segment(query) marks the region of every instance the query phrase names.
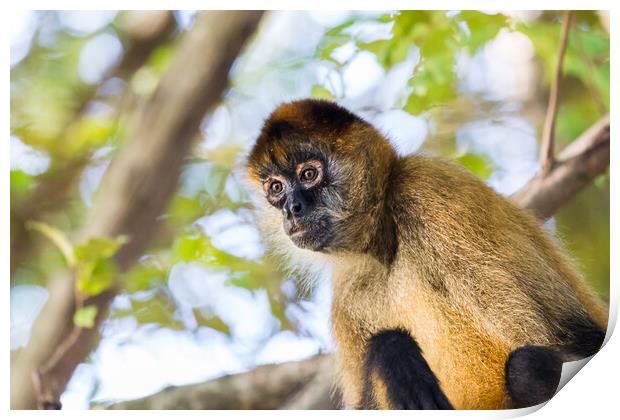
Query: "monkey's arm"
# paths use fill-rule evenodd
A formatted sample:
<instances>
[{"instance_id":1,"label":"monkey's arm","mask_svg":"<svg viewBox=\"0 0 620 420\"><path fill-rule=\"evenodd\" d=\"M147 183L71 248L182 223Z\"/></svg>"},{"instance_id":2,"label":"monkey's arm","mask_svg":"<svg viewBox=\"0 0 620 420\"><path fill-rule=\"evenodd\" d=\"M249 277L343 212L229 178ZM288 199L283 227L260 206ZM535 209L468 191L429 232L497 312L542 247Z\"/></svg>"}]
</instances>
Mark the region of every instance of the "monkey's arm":
<instances>
[{"instance_id":1,"label":"monkey's arm","mask_svg":"<svg viewBox=\"0 0 620 420\"><path fill-rule=\"evenodd\" d=\"M368 347L364 367L364 388L361 409L449 409L453 408L440 387L437 379L424 358L418 345L406 330L384 330L371 338Z\"/></svg>"}]
</instances>

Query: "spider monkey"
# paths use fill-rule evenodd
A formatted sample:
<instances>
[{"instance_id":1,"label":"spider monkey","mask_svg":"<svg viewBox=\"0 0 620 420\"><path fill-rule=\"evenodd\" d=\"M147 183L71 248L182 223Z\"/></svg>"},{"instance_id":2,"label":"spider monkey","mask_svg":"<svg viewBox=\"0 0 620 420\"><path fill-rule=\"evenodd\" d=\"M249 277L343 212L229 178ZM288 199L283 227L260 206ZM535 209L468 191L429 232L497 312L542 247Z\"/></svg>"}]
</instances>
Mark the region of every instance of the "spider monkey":
<instances>
[{"instance_id":1,"label":"spider monkey","mask_svg":"<svg viewBox=\"0 0 620 420\"><path fill-rule=\"evenodd\" d=\"M255 198L260 228L270 247L305 273L316 267L331 266L333 297L331 315L344 402L347 407L365 409L494 409L532 406L551 399L558 385L563 362L591 356L602 346L607 326L607 307L584 283L562 250L531 214L515 205L461 167L443 159L418 155L399 157L388 140L366 121L331 101L305 99L281 105L268 117L248 157L247 173Z\"/></svg>"}]
</instances>

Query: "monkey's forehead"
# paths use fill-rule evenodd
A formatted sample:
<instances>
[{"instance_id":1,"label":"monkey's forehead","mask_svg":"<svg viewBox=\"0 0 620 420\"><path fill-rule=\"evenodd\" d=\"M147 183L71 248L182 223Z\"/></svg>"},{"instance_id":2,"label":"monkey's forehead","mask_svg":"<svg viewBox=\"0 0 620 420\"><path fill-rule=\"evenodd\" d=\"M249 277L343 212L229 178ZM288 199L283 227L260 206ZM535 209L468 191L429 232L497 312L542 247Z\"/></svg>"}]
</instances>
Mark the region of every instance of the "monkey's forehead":
<instances>
[{"instance_id":1,"label":"monkey's forehead","mask_svg":"<svg viewBox=\"0 0 620 420\"><path fill-rule=\"evenodd\" d=\"M250 153L248 162L250 170L258 177L263 176L272 169L284 170L293 166L297 162L313 158L324 160L326 155L342 154L355 151L355 140L346 134L351 131L351 125L368 125L361 118L332 102L321 100L307 99L284 104L278 107L267 119L255 144Z\"/></svg>"}]
</instances>

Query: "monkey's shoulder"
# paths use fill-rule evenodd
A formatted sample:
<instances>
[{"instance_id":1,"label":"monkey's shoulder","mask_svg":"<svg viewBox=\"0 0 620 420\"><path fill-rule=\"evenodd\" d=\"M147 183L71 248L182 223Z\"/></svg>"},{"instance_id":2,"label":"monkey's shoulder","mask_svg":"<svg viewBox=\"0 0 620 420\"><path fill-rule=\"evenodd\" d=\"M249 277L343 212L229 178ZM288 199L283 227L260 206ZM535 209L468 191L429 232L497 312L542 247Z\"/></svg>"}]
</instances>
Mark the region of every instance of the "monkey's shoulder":
<instances>
[{"instance_id":1,"label":"monkey's shoulder","mask_svg":"<svg viewBox=\"0 0 620 420\"><path fill-rule=\"evenodd\" d=\"M472 229L477 232L509 229L524 233L528 230L538 230L538 224L530 214L499 194L483 181L458 164L445 159L418 155L414 155L400 159L392 176L390 190L390 204L395 218L418 227L433 225L442 226L453 231Z\"/></svg>"},{"instance_id":2,"label":"monkey's shoulder","mask_svg":"<svg viewBox=\"0 0 620 420\"><path fill-rule=\"evenodd\" d=\"M454 203L467 200L473 195L485 199L497 199L497 194L481 180L461 166L453 162L443 158L418 155L413 155L399 159L392 177L392 186L396 193L402 197L423 198L429 199L433 202L437 201Z\"/></svg>"},{"instance_id":3,"label":"monkey's shoulder","mask_svg":"<svg viewBox=\"0 0 620 420\"><path fill-rule=\"evenodd\" d=\"M556 258L556 247L534 216L512 203L465 169L454 163L442 159L419 156L411 156L400 161L391 192L390 201L391 215L399 229L397 243L404 246L399 249L425 256L435 261L436 255L441 255L441 261L449 261L451 266L471 267L476 264L484 266L495 260L496 269L508 272L514 271L514 267L523 267L523 261L533 261L529 271L533 273L548 269Z\"/></svg>"}]
</instances>

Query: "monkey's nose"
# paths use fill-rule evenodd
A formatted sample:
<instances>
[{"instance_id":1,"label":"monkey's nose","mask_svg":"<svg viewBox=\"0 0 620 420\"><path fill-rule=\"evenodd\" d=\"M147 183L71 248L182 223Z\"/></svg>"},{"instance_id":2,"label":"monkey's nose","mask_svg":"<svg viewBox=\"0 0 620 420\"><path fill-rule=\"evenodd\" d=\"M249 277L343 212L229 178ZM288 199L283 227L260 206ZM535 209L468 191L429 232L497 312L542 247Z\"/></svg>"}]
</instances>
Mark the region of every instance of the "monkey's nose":
<instances>
[{"instance_id":1,"label":"monkey's nose","mask_svg":"<svg viewBox=\"0 0 620 420\"><path fill-rule=\"evenodd\" d=\"M297 199L291 199L285 204L283 209L288 220L292 217L299 217L303 215L305 206L301 200Z\"/></svg>"},{"instance_id":2,"label":"monkey's nose","mask_svg":"<svg viewBox=\"0 0 620 420\"><path fill-rule=\"evenodd\" d=\"M303 210L303 206L301 202L295 201L292 203L291 204L291 211L293 214L293 215L297 216L301 214Z\"/></svg>"}]
</instances>

